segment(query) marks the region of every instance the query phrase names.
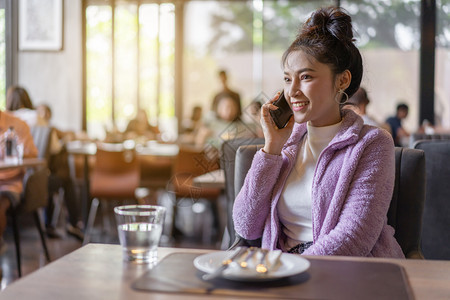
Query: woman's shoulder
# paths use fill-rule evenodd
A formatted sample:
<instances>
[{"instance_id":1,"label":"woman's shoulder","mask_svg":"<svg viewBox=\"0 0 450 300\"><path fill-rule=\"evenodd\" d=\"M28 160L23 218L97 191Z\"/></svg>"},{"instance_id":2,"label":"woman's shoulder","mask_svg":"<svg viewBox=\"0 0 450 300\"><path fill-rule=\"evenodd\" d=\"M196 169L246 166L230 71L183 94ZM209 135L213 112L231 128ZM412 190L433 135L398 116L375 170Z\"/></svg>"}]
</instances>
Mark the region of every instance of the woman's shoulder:
<instances>
[{"instance_id":1,"label":"woman's shoulder","mask_svg":"<svg viewBox=\"0 0 450 300\"><path fill-rule=\"evenodd\" d=\"M380 147L384 148L386 147L394 149L394 144L391 135L385 129L375 126L364 124L361 117L352 111L345 112L345 113L341 131L338 134L335 143L337 143L337 147L354 146L366 148L369 147Z\"/></svg>"},{"instance_id":2,"label":"woman's shoulder","mask_svg":"<svg viewBox=\"0 0 450 300\"><path fill-rule=\"evenodd\" d=\"M386 130L383 128L377 126L369 125L364 124L361 130L361 138L367 137L367 139L388 143L391 142L393 143L392 135Z\"/></svg>"}]
</instances>

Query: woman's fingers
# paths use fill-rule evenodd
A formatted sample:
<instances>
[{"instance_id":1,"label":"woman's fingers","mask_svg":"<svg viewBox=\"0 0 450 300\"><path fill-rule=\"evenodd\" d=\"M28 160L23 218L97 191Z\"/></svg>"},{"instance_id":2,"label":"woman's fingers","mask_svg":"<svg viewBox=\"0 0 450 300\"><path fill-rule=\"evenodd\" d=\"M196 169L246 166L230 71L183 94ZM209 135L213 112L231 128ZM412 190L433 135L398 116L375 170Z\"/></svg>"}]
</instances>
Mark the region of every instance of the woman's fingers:
<instances>
[{"instance_id":1,"label":"woman's fingers","mask_svg":"<svg viewBox=\"0 0 450 300\"><path fill-rule=\"evenodd\" d=\"M275 126L275 124L270 114L270 110L274 110L278 108L272 104L268 102L263 105L261 109L261 120L263 127L264 125L271 126Z\"/></svg>"},{"instance_id":2,"label":"woman's fingers","mask_svg":"<svg viewBox=\"0 0 450 300\"><path fill-rule=\"evenodd\" d=\"M280 95L281 95L281 91L278 91L270 100L265 103L272 103L279 99Z\"/></svg>"}]
</instances>

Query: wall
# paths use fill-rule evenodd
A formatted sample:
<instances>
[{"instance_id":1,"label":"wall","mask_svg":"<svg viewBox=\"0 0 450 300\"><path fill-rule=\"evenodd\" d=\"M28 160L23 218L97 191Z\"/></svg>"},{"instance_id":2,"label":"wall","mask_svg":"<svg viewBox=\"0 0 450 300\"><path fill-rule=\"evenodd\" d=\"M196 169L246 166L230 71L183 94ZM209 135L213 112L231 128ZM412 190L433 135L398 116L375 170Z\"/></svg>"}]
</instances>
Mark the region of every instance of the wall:
<instances>
[{"instance_id":1,"label":"wall","mask_svg":"<svg viewBox=\"0 0 450 300\"><path fill-rule=\"evenodd\" d=\"M52 121L53 125L63 130L72 130L76 131L81 130L82 126L82 21L81 15L82 5L81 0L63 1L64 11L64 21L63 50L54 52L25 51L21 51L17 53L18 66L18 84L24 87L28 91L35 106L41 103L45 103L49 104L53 112L53 116Z\"/></svg>"}]
</instances>

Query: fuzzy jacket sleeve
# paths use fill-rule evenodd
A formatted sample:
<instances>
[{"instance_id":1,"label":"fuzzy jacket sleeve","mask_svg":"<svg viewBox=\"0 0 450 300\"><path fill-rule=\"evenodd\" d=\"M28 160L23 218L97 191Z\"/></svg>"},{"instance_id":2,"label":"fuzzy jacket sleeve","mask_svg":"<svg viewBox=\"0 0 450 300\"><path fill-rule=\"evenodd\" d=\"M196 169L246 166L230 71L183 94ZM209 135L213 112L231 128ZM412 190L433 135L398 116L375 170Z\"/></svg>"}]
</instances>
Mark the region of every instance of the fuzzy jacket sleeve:
<instances>
[{"instance_id":1,"label":"fuzzy jacket sleeve","mask_svg":"<svg viewBox=\"0 0 450 300\"><path fill-rule=\"evenodd\" d=\"M343 154L341 166L336 166L338 177L334 183L336 187L332 194L323 195L320 184L312 187L318 202L329 201L328 210L320 211L321 204L318 205L317 218L313 220L315 228L320 228L320 232L315 232L315 244L305 251L303 255L336 255L359 256L370 256L376 244L383 240L383 234L394 234L386 228L386 216L393 191L395 176L395 162L394 147L392 139L384 130L375 129L365 133L362 141ZM324 196L332 200L323 200Z\"/></svg>"},{"instance_id":2,"label":"fuzzy jacket sleeve","mask_svg":"<svg viewBox=\"0 0 450 300\"><path fill-rule=\"evenodd\" d=\"M261 237L263 232L265 222L270 210L273 189L279 175L281 166L283 161L282 156L268 154L260 150L255 155L250 169L246 177L242 188L235 200L233 211L233 219L236 232L245 239L253 240Z\"/></svg>"}]
</instances>

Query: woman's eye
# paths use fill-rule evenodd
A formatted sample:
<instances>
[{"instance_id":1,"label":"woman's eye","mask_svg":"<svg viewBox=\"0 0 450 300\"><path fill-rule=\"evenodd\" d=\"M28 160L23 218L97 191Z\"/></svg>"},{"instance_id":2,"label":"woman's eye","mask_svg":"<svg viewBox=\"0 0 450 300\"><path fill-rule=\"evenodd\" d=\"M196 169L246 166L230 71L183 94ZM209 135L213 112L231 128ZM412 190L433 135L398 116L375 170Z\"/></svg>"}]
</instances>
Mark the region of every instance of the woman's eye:
<instances>
[{"instance_id":1,"label":"woman's eye","mask_svg":"<svg viewBox=\"0 0 450 300\"><path fill-rule=\"evenodd\" d=\"M286 78L285 76L284 81L286 82L290 82L290 78Z\"/></svg>"},{"instance_id":2,"label":"woman's eye","mask_svg":"<svg viewBox=\"0 0 450 300\"><path fill-rule=\"evenodd\" d=\"M301 80L304 80L311 79L311 76L307 74L303 74L302 76L301 74Z\"/></svg>"}]
</instances>

